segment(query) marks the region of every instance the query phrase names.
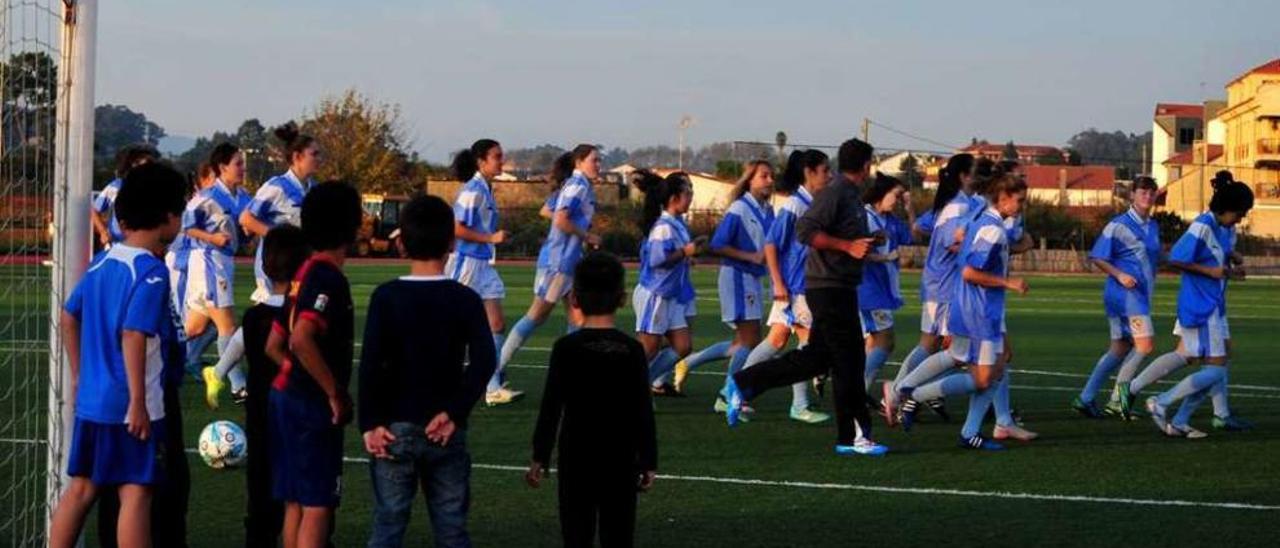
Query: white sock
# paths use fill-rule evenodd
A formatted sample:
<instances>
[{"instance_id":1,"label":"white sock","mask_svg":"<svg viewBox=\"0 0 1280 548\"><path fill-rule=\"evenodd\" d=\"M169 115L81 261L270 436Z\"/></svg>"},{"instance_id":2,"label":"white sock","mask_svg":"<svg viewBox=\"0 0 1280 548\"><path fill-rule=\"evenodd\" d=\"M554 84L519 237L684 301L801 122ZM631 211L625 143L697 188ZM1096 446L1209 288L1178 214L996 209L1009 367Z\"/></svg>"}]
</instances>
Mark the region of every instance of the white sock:
<instances>
[{"instance_id":1,"label":"white sock","mask_svg":"<svg viewBox=\"0 0 1280 548\"><path fill-rule=\"evenodd\" d=\"M809 381L801 381L792 385L793 394L792 401L792 410L798 412L808 409L810 405L809 392Z\"/></svg>"},{"instance_id":2,"label":"white sock","mask_svg":"<svg viewBox=\"0 0 1280 548\"><path fill-rule=\"evenodd\" d=\"M1130 382L1130 393L1136 395L1142 390L1174 371L1187 365L1186 359L1176 352L1169 352L1155 359L1139 374Z\"/></svg>"},{"instance_id":3,"label":"white sock","mask_svg":"<svg viewBox=\"0 0 1280 548\"><path fill-rule=\"evenodd\" d=\"M930 356L904 378L902 382L894 388L900 391L906 391L919 386L953 369L957 363L946 349Z\"/></svg>"}]
</instances>

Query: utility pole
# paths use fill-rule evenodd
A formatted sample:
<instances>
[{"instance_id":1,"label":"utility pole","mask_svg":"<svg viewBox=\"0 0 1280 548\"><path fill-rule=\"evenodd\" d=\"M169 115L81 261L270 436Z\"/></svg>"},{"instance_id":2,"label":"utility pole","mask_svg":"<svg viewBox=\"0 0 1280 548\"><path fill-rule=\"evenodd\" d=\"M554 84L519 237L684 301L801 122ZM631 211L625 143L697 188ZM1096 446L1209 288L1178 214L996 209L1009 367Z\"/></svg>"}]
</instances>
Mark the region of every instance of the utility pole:
<instances>
[{"instance_id":1,"label":"utility pole","mask_svg":"<svg viewBox=\"0 0 1280 548\"><path fill-rule=\"evenodd\" d=\"M861 126L861 139L865 142L869 142L869 130L870 120L867 118L863 118Z\"/></svg>"}]
</instances>

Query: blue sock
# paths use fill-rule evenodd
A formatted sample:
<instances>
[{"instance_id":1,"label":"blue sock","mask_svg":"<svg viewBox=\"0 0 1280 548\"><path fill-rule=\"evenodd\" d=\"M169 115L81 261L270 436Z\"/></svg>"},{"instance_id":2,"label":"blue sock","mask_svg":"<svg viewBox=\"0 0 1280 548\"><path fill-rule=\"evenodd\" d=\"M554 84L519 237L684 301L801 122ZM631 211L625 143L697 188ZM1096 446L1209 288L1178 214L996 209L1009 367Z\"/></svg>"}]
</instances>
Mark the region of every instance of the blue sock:
<instances>
[{"instance_id":1,"label":"blue sock","mask_svg":"<svg viewBox=\"0 0 1280 548\"><path fill-rule=\"evenodd\" d=\"M1215 416L1222 418L1230 417L1231 413L1228 403L1228 397L1229 368L1224 364L1224 371L1222 380L1210 389L1209 394L1211 398Z\"/></svg>"},{"instance_id":2,"label":"blue sock","mask_svg":"<svg viewBox=\"0 0 1280 548\"><path fill-rule=\"evenodd\" d=\"M782 349L775 348L769 340L765 339L760 342L748 355L747 359L741 369L749 368L758 363L771 359L780 353Z\"/></svg>"},{"instance_id":3,"label":"blue sock","mask_svg":"<svg viewBox=\"0 0 1280 548\"><path fill-rule=\"evenodd\" d=\"M988 408L992 403L995 393L997 390L995 386L989 386L987 389L972 393L970 396L969 408L967 417L961 432L961 436L965 439L970 438L979 434L981 429L982 422L985 417Z\"/></svg>"},{"instance_id":4,"label":"blue sock","mask_svg":"<svg viewBox=\"0 0 1280 548\"><path fill-rule=\"evenodd\" d=\"M992 402L995 410L997 424L1003 426L1015 426L1015 421L1012 414L1010 388L1010 374L1009 369L1012 368L1012 364L1007 364L1006 369L1000 380L994 385Z\"/></svg>"},{"instance_id":5,"label":"blue sock","mask_svg":"<svg viewBox=\"0 0 1280 548\"><path fill-rule=\"evenodd\" d=\"M1175 426L1182 428L1188 427L1191 417L1195 411L1205 398L1209 396L1209 391L1202 391L1190 395L1183 400L1171 422Z\"/></svg>"},{"instance_id":6,"label":"blue sock","mask_svg":"<svg viewBox=\"0 0 1280 548\"><path fill-rule=\"evenodd\" d=\"M193 338L188 340L186 344L186 364L185 368L188 373L192 375L199 376L202 368L202 356L209 345L214 343L217 337L217 332L213 325L208 325L202 333Z\"/></svg>"},{"instance_id":7,"label":"blue sock","mask_svg":"<svg viewBox=\"0 0 1280 548\"><path fill-rule=\"evenodd\" d=\"M669 347L667 347L658 352L649 363L649 379L651 383L661 378L671 371L678 360L678 356L676 352Z\"/></svg>"},{"instance_id":8,"label":"blue sock","mask_svg":"<svg viewBox=\"0 0 1280 548\"><path fill-rule=\"evenodd\" d=\"M487 387L487 391L491 392L501 389L504 379L505 363L499 363L493 373ZM492 333L495 349L502 349L504 345L504 336L500 333Z\"/></svg>"},{"instance_id":9,"label":"blue sock","mask_svg":"<svg viewBox=\"0 0 1280 548\"><path fill-rule=\"evenodd\" d=\"M917 344L904 359L895 377L894 385L896 391L903 380L922 362L931 354L924 348Z\"/></svg>"},{"instance_id":10,"label":"blue sock","mask_svg":"<svg viewBox=\"0 0 1280 548\"><path fill-rule=\"evenodd\" d=\"M1198 371L1186 377L1171 389L1159 395L1156 401L1162 406L1167 407L1181 399L1202 391L1206 391L1226 377L1226 368L1221 366L1205 365Z\"/></svg>"},{"instance_id":11,"label":"blue sock","mask_svg":"<svg viewBox=\"0 0 1280 548\"><path fill-rule=\"evenodd\" d=\"M1100 358L1093 369L1084 387L1079 396L1081 400L1087 403L1093 402L1099 389L1108 378L1113 371L1122 363L1124 357L1117 357L1108 350Z\"/></svg>"},{"instance_id":12,"label":"blue sock","mask_svg":"<svg viewBox=\"0 0 1280 548\"><path fill-rule=\"evenodd\" d=\"M751 349L744 347L739 347L733 354L729 364L726 376L726 383L730 377L741 370L751 352ZM722 390L722 394L727 391Z\"/></svg>"},{"instance_id":13,"label":"blue sock","mask_svg":"<svg viewBox=\"0 0 1280 548\"><path fill-rule=\"evenodd\" d=\"M731 341L721 341L699 351L691 354L684 359L690 371L707 362L728 358L731 345Z\"/></svg>"},{"instance_id":14,"label":"blue sock","mask_svg":"<svg viewBox=\"0 0 1280 548\"><path fill-rule=\"evenodd\" d=\"M874 347L866 356L864 375L864 386L869 391L880 370L889 356L890 352L884 348L878 347Z\"/></svg>"},{"instance_id":15,"label":"blue sock","mask_svg":"<svg viewBox=\"0 0 1280 548\"><path fill-rule=\"evenodd\" d=\"M949 375L913 390L911 394L912 399L919 401L926 401L957 394L972 393L976 391L975 382L971 374L959 374L957 375Z\"/></svg>"},{"instance_id":16,"label":"blue sock","mask_svg":"<svg viewBox=\"0 0 1280 548\"><path fill-rule=\"evenodd\" d=\"M500 351L498 367L503 368L510 362L516 352L522 347L524 343L533 333L538 326L538 322L526 316L522 316L511 330L506 341L501 346L497 347Z\"/></svg>"}]
</instances>

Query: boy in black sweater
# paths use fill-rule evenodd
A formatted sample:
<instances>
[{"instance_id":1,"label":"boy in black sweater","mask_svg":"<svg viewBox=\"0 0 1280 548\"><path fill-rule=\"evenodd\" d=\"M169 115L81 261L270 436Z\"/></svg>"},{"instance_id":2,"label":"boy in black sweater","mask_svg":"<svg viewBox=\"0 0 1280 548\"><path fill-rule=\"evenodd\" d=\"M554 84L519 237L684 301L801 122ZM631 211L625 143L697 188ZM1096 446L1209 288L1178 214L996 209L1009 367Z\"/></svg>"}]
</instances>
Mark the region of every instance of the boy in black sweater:
<instances>
[{"instance_id":1,"label":"boy in black sweater","mask_svg":"<svg viewBox=\"0 0 1280 548\"><path fill-rule=\"evenodd\" d=\"M270 230L263 239L263 270L273 282L272 292L267 300L250 308L245 312L242 322L246 359L249 366L247 378L248 398L245 403L245 430L249 451L246 465L247 497L245 524L246 532L246 546L253 548L274 548L278 543L283 522L283 505L272 497L272 483L268 403L272 382L279 369L265 354L266 343L274 321L278 316L294 275L310 254L304 235L300 227L284 224Z\"/></svg>"},{"instance_id":2,"label":"boy in black sweater","mask_svg":"<svg viewBox=\"0 0 1280 548\"><path fill-rule=\"evenodd\" d=\"M472 289L444 276L445 258L454 245L454 219L451 207L438 197L422 196L409 201L401 213L401 247L411 260L410 274L381 285L371 294L359 371L358 420L366 449L373 458L370 465L375 501L374 522L368 547L401 546L419 484L425 493L437 547L470 546L466 523L470 494L469 488L470 458L466 448L466 421L496 367L496 351L482 300Z\"/></svg>"},{"instance_id":3,"label":"boy in black sweater","mask_svg":"<svg viewBox=\"0 0 1280 548\"><path fill-rule=\"evenodd\" d=\"M558 339L553 346L544 394L533 440L533 458L525 477L531 488L540 486L559 429L558 484L561 528L565 547L592 546L598 525L600 544L605 547L633 545L637 491L647 491L654 483L657 457L656 434L649 387L647 362L641 344L614 327L617 308L624 302L624 270L619 260L605 253L592 253L576 266L570 304L586 317L581 330ZM617 411L602 413L603 408Z\"/></svg>"}]
</instances>

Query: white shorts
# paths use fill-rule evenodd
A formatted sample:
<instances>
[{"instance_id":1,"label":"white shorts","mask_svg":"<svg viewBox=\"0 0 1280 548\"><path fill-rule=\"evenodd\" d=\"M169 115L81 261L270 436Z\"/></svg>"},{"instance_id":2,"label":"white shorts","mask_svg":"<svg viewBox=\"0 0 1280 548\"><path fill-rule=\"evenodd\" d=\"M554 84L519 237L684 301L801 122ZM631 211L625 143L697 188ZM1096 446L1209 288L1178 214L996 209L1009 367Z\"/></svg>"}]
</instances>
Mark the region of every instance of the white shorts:
<instances>
[{"instance_id":1,"label":"white shorts","mask_svg":"<svg viewBox=\"0 0 1280 548\"><path fill-rule=\"evenodd\" d=\"M791 296L788 302L773 301L767 322L768 325L784 325L790 328L810 328L812 324L812 316L804 294Z\"/></svg>"},{"instance_id":2,"label":"white shorts","mask_svg":"<svg viewBox=\"0 0 1280 548\"><path fill-rule=\"evenodd\" d=\"M169 297L175 312L179 318L185 318L185 297L187 281L185 269L179 269L176 263L177 257L173 251L167 251L164 258L165 264L169 273L169 285L170 293Z\"/></svg>"},{"instance_id":3,"label":"white shorts","mask_svg":"<svg viewBox=\"0 0 1280 548\"><path fill-rule=\"evenodd\" d=\"M949 314L949 303L941 303L933 301L927 301L923 303L921 319L921 332L931 334L937 336L947 336L950 334L948 329L947 322Z\"/></svg>"},{"instance_id":4,"label":"white shorts","mask_svg":"<svg viewBox=\"0 0 1280 548\"><path fill-rule=\"evenodd\" d=\"M565 297L571 290L573 286L573 278L571 274L560 272L554 269L538 269L535 279L535 295L546 302L555 304Z\"/></svg>"},{"instance_id":5,"label":"white shorts","mask_svg":"<svg viewBox=\"0 0 1280 548\"><path fill-rule=\"evenodd\" d=\"M1216 311L1208 319L1204 325L1192 327L1184 327L1176 321L1173 333L1181 338L1183 348L1185 352L1184 357L1193 358L1212 358L1223 357L1227 356L1226 341L1230 338L1229 329L1225 317L1221 315L1220 311Z\"/></svg>"},{"instance_id":6,"label":"white shorts","mask_svg":"<svg viewBox=\"0 0 1280 548\"><path fill-rule=\"evenodd\" d=\"M722 322L732 326L738 322L762 319L762 300L763 291L760 279L727 266L722 266L719 271L718 286Z\"/></svg>"},{"instance_id":7,"label":"white shorts","mask_svg":"<svg viewBox=\"0 0 1280 548\"><path fill-rule=\"evenodd\" d=\"M860 310L862 333L864 338L875 332L879 332L892 329L894 325L894 311L887 309L874 309L870 310Z\"/></svg>"},{"instance_id":8,"label":"white shorts","mask_svg":"<svg viewBox=\"0 0 1280 548\"><path fill-rule=\"evenodd\" d=\"M475 291L484 300L498 300L505 298L505 285L495 268L486 260L451 253L445 267L445 272L453 279Z\"/></svg>"},{"instance_id":9,"label":"white shorts","mask_svg":"<svg viewBox=\"0 0 1280 548\"><path fill-rule=\"evenodd\" d=\"M693 301L682 304L674 298L666 298L652 293L649 289L638 285L633 292L633 306L636 317L636 332L657 335L663 335L671 331L686 329L688 325L688 318L695 316L696 312Z\"/></svg>"},{"instance_id":10,"label":"white shorts","mask_svg":"<svg viewBox=\"0 0 1280 548\"><path fill-rule=\"evenodd\" d=\"M1004 342L1003 337L993 340L975 339L956 335L951 338L949 350L951 357L957 361L968 364L986 366L995 364L997 360L1004 352Z\"/></svg>"},{"instance_id":11,"label":"white shorts","mask_svg":"<svg viewBox=\"0 0 1280 548\"><path fill-rule=\"evenodd\" d=\"M234 295L232 282L234 278L234 257L215 252L202 250L192 252L188 264L184 306L187 312L199 312L207 315L207 310L211 308L231 308L234 304Z\"/></svg>"},{"instance_id":12,"label":"white shorts","mask_svg":"<svg viewBox=\"0 0 1280 548\"><path fill-rule=\"evenodd\" d=\"M1121 340L1135 338L1150 338L1154 337L1154 328L1151 316L1147 315L1140 315L1138 316L1109 316L1108 320L1110 328L1110 338L1113 340Z\"/></svg>"}]
</instances>

